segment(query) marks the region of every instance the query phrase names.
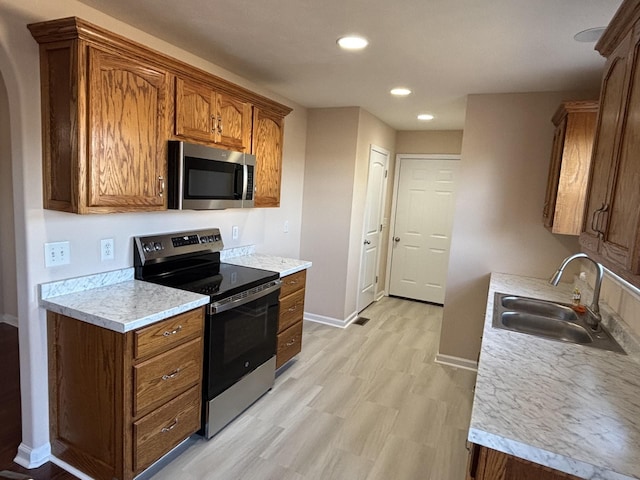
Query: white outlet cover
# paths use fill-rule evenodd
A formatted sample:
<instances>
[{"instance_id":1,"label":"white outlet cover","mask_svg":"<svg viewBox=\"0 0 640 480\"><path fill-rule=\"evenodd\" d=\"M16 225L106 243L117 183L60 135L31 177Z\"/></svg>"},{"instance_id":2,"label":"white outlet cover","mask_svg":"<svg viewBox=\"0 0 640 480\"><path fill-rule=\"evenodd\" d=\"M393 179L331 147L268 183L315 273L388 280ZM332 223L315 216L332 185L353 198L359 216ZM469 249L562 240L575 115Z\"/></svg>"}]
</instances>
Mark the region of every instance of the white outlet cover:
<instances>
[{"instance_id":1,"label":"white outlet cover","mask_svg":"<svg viewBox=\"0 0 640 480\"><path fill-rule=\"evenodd\" d=\"M61 242L52 242L44 244L45 250L45 266L46 268L57 266L70 264L70 245L68 241Z\"/></svg>"},{"instance_id":2,"label":"white outlet cover","mask_svg":"<svg viewBox=\"0 0 640 480\"><path fill-rule=\"evenodd\" d=\"M101 261L112 260L115 258L114 243L114 239L101 239Z\"/></svg>"}]
</instances>

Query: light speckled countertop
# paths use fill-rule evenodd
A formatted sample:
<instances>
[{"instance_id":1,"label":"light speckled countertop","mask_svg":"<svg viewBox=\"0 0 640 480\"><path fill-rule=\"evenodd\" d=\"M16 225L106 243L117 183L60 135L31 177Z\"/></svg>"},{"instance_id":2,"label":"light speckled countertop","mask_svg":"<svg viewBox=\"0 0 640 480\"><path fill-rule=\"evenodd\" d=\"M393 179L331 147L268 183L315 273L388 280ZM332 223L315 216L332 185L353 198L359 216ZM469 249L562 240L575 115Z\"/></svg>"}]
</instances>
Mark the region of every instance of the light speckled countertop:
<instances>
[{"instance_id":1,"label":"light speckled countertop","mask_svg":"<svg viewBox=\"0 0 640 480\"><path fill-rule=\"evenodd\" d=\"M572 285L550 286L546 280L494 273L491 277L472 415L468 437L470 441L587 479L606 479L615 480L640 478L640 355L637 342L623 322L616 325L616 316L605 304L601 304L603 321L629 354L625 355L573 344L553 341L491 327L495 292L507 293L568 303Z\"/></svg>"},{"instance_id":2,"label":"light speckled countertop","mask_svg":"<svg viewBox=\"0 0 640 480\"><path fill-rule=\"evenodd\" d=\"M47 283L39 285L40 305L48 310L61 314L121 333L140 328L209 303L209 296L185 291L133 279L133 268L126 269Z\"/></svg>"},{"instance_id":3,"label":"light speckled countertop","mask_svg":"<svg viewBox=\"0 0 640 480\"><path fill-rule=\"evenodd\" d=\"M270 255L253 253L248 255L228 257L223 258L223 262L237 265L250 267L279 272L281 277L286 276L311 267L313 262L303 260L293 259Z\"/></svg>"},{"instance_id":4,"label":"light speckled countertop","mask_svg":"<svg viewBox=\"0 0 640 480\"><path fill-rule=\"evenodd\" d=\"M134 268L125 269L46 283L39 285L40 305L45 309L96 325L122 333L146 326L169 317L209 303L209 296L199 294L154 284L134 279ZM311 262L269 255L253 253L253 247L245 247L226 252L222 259L227 263L278 272L282 277L311 267Z\"/></svg>"}]
</instances>

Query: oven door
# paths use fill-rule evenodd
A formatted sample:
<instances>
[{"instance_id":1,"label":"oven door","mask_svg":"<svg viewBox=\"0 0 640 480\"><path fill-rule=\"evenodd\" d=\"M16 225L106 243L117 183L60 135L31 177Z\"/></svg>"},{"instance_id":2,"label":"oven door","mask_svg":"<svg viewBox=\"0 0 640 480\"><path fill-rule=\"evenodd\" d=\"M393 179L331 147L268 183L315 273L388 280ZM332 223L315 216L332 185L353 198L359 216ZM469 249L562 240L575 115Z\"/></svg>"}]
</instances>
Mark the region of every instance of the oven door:
<instances>
[{"instance_id":1,"label":"oven door","mask_svg":"<svg viewBox=\"0 0 640 480\"><path fill-rule=\"evenodd\" d=\"M210 400L227 389L244 376L252 371L274 356L276 352L277 330L279 311L279 288L257 298L247 298L246 302L224 311L207 315L205 326L205 343L204 398Z\"/></svg>"}]
</instances>

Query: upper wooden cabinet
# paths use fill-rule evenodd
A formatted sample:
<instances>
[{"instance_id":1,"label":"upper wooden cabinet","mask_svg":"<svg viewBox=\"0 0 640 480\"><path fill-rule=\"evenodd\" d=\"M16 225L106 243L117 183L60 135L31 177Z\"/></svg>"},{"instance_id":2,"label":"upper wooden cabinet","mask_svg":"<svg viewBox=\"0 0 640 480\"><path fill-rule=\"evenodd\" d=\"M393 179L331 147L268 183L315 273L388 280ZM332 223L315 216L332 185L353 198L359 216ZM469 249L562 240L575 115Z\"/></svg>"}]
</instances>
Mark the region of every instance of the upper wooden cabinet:
<instances>
[{"instance_id":1,"label":"upper wooden cabinet","mask_svg":"<svg viewBox=\"0 0 640 480\"><path fill-rule=\"evenodd\" d=\"M167 204L163 191L166 172L166 130L165 111L169 82L169 74L159 66L140 57L133 57L79 38L54 42L56 32L41 24L32 28L32 32L38 41L53 35L52 41L43 41L40 46L41 54L43 142L43 183L45 208L78 213L102 213L165 209Z\"/></svg>"},{"instance_id":2,"label":"upper wooden cabinet","mask_svg":"<svg viewBox=\"0 0 640 480\"><path fill-rule=\"evenodd\" d=\"M564 102L558 109L552 119L555 126L555 131L543 215L544 224L554 234L580 235L585 206L588 181L598 105L597 101L575 101L573 102Z\"/></svg>"},{"instance_id":3,"label":"upper wooden cabinet","mask_svg":"<svg viewBox=\"0 0 640 480\"><path fill-rule=\"evenodd\" d=\"M253 139L252 152L256 157L256 178L255 207L278 207L280 203L282 157L282 149L284 121L282 116L254 107L253 124Z\"/></svg>"},{"instance_id":4,"label":"upper wooden cabinet","mask_svg":"<svg viewBox=\"0 0 640 480\"><path fill-rule=\"evenodd\" d=\"M640 77L638 69L640 62L640 2L634 0L623 3L596 47L607 59L603 77L600 104L587 209L585 213L583 232L580 237L582 247L613 271L636 285L640 285L640 191L638 184L640 180L640 162L637 157L640 147Z\"/></svg>"},{"instance_id":5,"label":"upper wooden cabinet","mask_svg":"<svg viewBox=\"0 0 640 480\"><path fill-rule=\"evenodd\" d=\"M44 208L77 213L104 213L161 210L168 208L164 191L167 173L167 142L174 137L257 154L255 206L279 206L284 117L290 112L290 108L78 18L72 17L28 25L32 35L40 45L43 138L43 168Z\"/></svg>"},{"instance_id":6,"label":"upper wooden cabinet","mask_svg":"<svg viewBox=\"0 0 640 480\"><path fill-rule=\"evenodd\" d=\"M182 139L219 144L235 150L249 152L251 144L252 107L250 103L236 99L229 95L215 91L211 87L185 79L176 77L175 86L176 107L175 122L175 135Z\"/></svg>"}]
</instances>

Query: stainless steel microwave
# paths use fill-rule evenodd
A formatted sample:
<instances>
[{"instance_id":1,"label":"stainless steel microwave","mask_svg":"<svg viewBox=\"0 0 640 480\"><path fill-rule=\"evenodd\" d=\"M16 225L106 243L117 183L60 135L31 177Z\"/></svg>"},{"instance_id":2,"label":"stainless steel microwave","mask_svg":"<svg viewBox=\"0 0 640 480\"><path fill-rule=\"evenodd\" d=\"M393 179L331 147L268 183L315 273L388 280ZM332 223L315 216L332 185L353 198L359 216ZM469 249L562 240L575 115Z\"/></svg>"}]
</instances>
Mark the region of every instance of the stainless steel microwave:
<instances>
[{"instance_id":1,"label":"stainless steel microwave","mask_svg":"<svg viewBox=\"0 0 640 480\"><path fill-rule=\"evenodd\" d=\"M180 141L169 141L168 150L168 209L188 209L199 210L254 207L254 186L255 156L246 153L230 151L197 144L192 144Z\"/></svg>"}]
</instances>

